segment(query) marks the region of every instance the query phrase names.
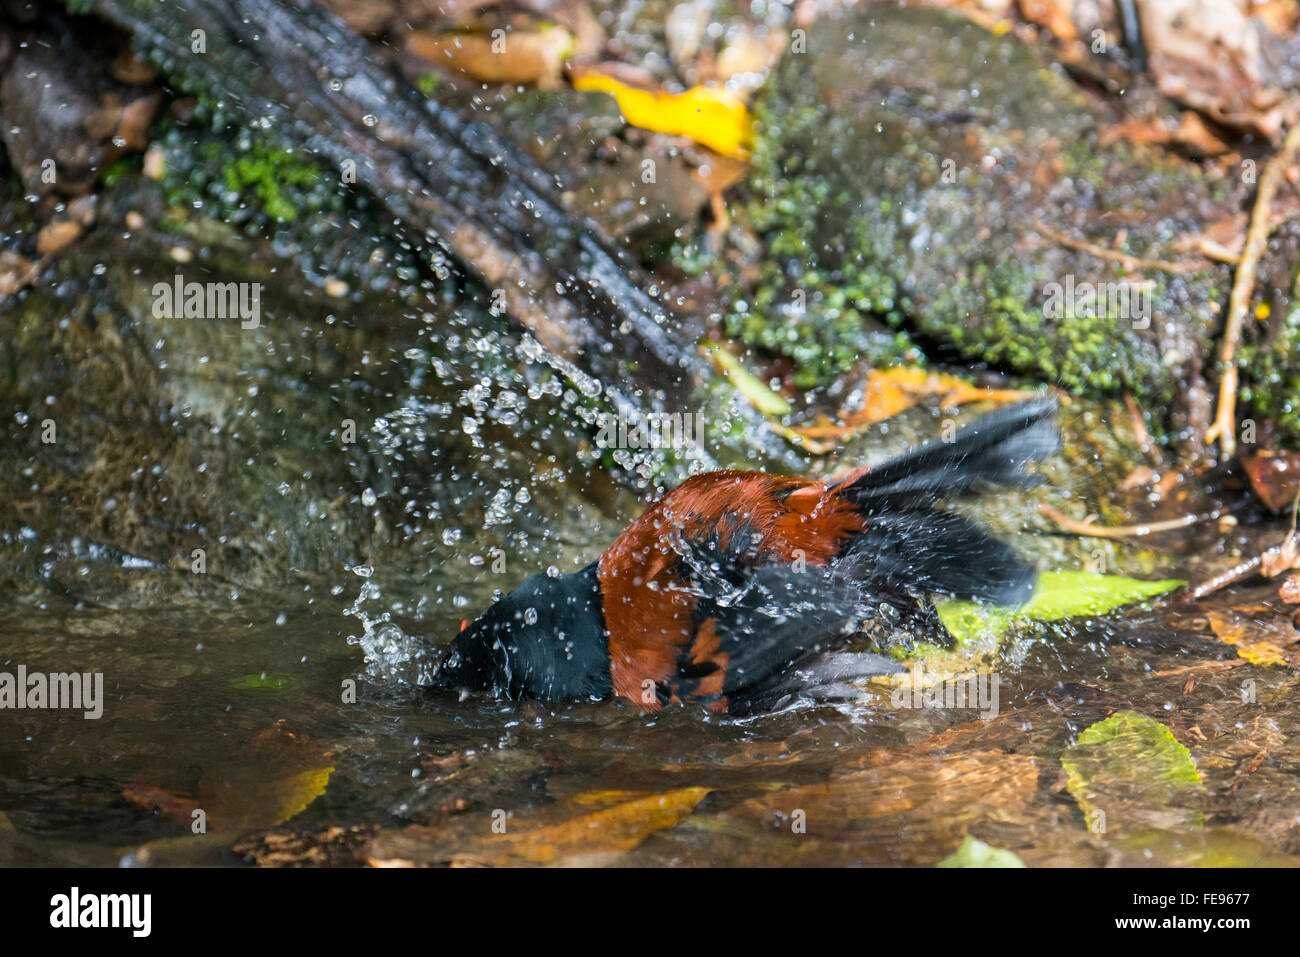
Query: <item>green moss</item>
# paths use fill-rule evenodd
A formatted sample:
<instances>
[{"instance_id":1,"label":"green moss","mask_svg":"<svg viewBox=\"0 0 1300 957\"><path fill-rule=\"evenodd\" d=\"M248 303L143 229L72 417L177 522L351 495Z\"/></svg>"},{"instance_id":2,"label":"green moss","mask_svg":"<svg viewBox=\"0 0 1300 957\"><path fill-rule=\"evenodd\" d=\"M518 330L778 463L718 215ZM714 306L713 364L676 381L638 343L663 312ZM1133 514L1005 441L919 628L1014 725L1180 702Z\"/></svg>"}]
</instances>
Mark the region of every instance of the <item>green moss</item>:
<instances>
[{"instance_id":1,"label":"green moss","mask_svg":"<svg viewBox=\"0 0 1300 957\"><path fill-rule=\"evenodd\" d=\"M433 97L441 79L440 75L436 72L431 71L422 75L418 78L417 85L418 89L427 97Z\"/></svg>"},{"instance_id":2,"label":"green moss","mask_svg":"<svg viewBox=\"0 0 1300 957\"><path fill-rule=\"evenodd\" d=\"M1300 306L1295 306L1272 321L1278 324L1270 336L1268 328L1261 329L1252 339L1243 342L1238 355L1238 363L1242 373L1243 381L1240 394L1245 403L1262 415L1273 420L1293 434L1300 435L1300 370L1296 358L1300 351Z\"/></svg>"},{"instance_id":3,"label":"green moss","mask_svg":"<svg viewBox=\"0 0 1300 957\"><path fill-rule=\"evenodd\" d=\"M127 173L139 168L140 163L138 155L128 155L120 158L107 167L103 175L102 181L105 188L111 189L118 184Z\"/></svg>"},{"instance_id":4,"label":"green moss","mask_svg":"<svg viewBox=\"0 0 1300 957\"><path fill-rule=\"evenodd\" d=\"M313 164L303 161L291 151L273 149L261 144L251 144L249 150L224 168L224 182L229 189L246 195L251 191L266 214L277 221L293 221L298 215L296 192L308 191L319 182L320 172Z\"/></svg>"},{"instance_id":5,"label":"green moss","mask_svg":"<svg viewBox=\"0 0 1300 957\"><path fill-rule=\"evenodd\" d=\"M263 136L246 133L236 136L224 131L198 132L190 128L168 130L162 141L165 156L163 189L170 204L206 209L209 215L237 224L250 224L254 231L273 223L290 223L306 215L340 210L341 193L335 184L327 184L325 172L317 164L299 154L277 146Z\"/></svg>"}]
</instances>

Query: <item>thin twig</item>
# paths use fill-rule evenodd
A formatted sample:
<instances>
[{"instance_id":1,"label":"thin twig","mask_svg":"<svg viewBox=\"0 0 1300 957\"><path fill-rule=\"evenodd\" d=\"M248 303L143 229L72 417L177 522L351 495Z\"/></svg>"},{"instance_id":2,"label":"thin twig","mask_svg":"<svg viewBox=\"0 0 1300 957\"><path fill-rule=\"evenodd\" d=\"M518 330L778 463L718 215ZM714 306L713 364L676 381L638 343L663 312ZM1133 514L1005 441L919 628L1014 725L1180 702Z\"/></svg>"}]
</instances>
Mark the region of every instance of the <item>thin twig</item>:
<instances>
[{"instance_id":1,"label":"thin twig","mask_svg":"<svg viewBox=\"0 0 1300 957\"><path fill-rule=\"evenodd\" d=\"M1052 229L1039 221L1035 221L1034 227L1040 234L1066 247L1082 251L1101 259L1120 263L1129 272L1140 270L1145 268L1180 274L1193 272L1205 267L1200 263L1184 263L1144 259L1116 250L1110 249L1082 240L1073 238Z\"/></svg>"},{"instance_id":2,"label":"thin twig","mask_svg":"<svg viewBox=\"0 0 1300 957\"><path fill-rule=\"evenodd\" d=\"M1182 602L1194 602L1210 594L1230 585L1255 575L1259 571L1264 556L1260 555L1238 565L1192 588L1182 596Z\"/></svg>"},{"instance_id":3,"label":"thin twig","mask_svg":"<svg viewBox=\"0 0 1300 957\"><path fill-rule=\"evenodd\" d=\"M1039 507L1041 512L1067 531L1083 536L1111 539L1146 536L1154 533L1187 527L1205 521L1218 518L1221 514L1217 511L1204 514L1187 514L1174 519L1141 524L1117 526L1099 526L1090 521L1081 521L1070 518L1049 505L1042 503Z\"/></svg>"},{"instance_id":4,"label":"thin twig","mask_svg":"<svg viewBox=\"0 0 1300 957\"><path fill-rule=\"evenodd\" d=\"M1186 602L1196 601L1227 586L1257 575L1273 577L1294 566L1295 552L1295 533L1293 529L1280 544L1268 549L1262 553L1196 586L1185 593L1182 600Z\"/></svg>"},{"instance_id":5,"label":"thin twig","mask_svg":"<svg viewBox=\"0 0 1300 957\"><path fill-rule=\"evenodd\" d=\"M1236 436L1236 398L1239 376L1235 359L1243 324L1253 292L1259 261L1266 247L1271 227L1271 204L1287 169L1291 166L1300 147L1300 123L1296 123L1288 132L1279 151L1270 159L1261 176L1247 236L1233 283L1220 351L1219 361L1221 378L1216 419L1206 434L1207 443L1218 441L1222 459L1226 460L1235 454Z\"/></svg>"}]
</instances>

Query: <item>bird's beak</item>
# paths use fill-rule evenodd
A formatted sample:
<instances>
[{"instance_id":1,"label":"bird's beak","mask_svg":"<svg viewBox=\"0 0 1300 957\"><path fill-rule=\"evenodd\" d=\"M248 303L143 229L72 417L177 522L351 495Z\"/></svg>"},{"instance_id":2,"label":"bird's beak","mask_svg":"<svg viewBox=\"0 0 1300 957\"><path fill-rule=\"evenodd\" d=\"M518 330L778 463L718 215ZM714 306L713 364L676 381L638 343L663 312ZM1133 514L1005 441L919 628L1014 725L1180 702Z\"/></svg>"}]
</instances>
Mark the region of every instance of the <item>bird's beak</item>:
<instances>
[{"instance_id":1,"label":"bird's beak","mask_svg":"<svg viewBox=\"0 0 1300 957\"><path fill-rule=\"evenodd\" d=\"M467 629L468 621L466 620L462 620L460 630L462 632Z\"/></svg>"}]
</instances>

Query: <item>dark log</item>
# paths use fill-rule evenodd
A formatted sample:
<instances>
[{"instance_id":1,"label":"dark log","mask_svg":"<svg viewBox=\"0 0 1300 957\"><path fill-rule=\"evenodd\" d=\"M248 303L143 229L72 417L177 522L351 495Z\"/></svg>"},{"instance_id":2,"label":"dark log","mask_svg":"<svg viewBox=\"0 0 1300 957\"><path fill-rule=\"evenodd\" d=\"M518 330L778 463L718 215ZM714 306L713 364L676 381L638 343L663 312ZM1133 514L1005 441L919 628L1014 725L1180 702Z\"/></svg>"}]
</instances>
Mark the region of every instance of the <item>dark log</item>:
<instances>
[{"instance_id":1,"label":"dark log","mask_svg":"<svg viewBox=\"0 0 1300 957\"><path fill-rule=\"evenodd\" d=\"M466 120L418 91L359 35L310 0L94 0L75 4L127 30L139 47L155 55L180 83L252 121L269 122L285 140L335 166L355 162L358 185L370 192L411 232L444 247L491 291L500 290L510 314L531 332L549 353L548 360L572 377L582 372L598 380L613 407L631 417L653 410L688 411L704 406L703 386L712 372L664 305L646 292L644 279L594 222L576 222L562 210L555 180L485 124ZM766 460L797 468L797 459L755 412L747 412L747 446ZM203 30L206 53L191 52L194 30Z\"/></svg>"}]
</instances>

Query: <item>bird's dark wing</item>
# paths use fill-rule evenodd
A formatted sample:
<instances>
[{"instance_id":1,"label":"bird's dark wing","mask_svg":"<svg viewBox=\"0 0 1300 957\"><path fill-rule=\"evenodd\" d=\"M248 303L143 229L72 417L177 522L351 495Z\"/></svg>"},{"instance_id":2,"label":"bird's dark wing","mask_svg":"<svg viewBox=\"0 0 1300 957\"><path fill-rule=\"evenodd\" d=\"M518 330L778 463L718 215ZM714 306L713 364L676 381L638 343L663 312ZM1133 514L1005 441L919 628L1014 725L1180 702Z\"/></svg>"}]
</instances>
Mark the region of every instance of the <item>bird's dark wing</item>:
<instances>
[{"instance_id":1,"label":"bird's dark wing","mask_svg":"<svg viewBox=\"0 0 1300 957\"><path fill-rule=\"evenodd\" d=\"M897 672L900 666L884 656L863 654L837 657L835 667L820 667L815 661L843 646L869 622L885 618L895 627L920 613L915 597L891 591L870 594L861 579L844 566L772 561L739 543L752 540L735 533L684 542L677 574L682 587L696 597L690 638L679 647L676 668L659 693L664 701L694 701L735 714L758 701L768 704L783 696L832 682L839 685L853 677Z\"/></svg>"}]
</instances>

